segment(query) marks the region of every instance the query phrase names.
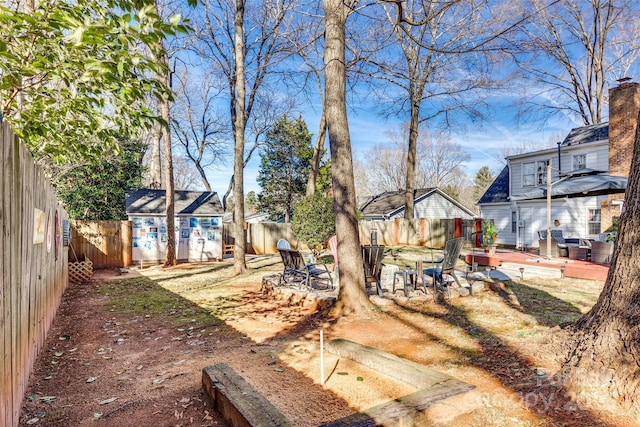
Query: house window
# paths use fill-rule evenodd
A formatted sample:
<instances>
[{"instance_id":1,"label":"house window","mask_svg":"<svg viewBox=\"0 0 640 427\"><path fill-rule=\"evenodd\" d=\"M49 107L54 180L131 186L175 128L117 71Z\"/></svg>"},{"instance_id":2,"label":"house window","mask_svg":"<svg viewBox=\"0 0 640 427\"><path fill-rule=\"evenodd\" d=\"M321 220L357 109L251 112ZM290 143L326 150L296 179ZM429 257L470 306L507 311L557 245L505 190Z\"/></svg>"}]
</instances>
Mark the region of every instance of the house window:
<instances>
[{"instance_id":1,"label":"house window","mask_svg":"<svg viewBox=\"0 0 640 427\"><path fill-rule=\"evenodd\" d=\"M523 163L523 187L530 186L540 185L546 183L546 167L549 161L539 161L535 162Z\"/></svg>"},{"instance_id":2,"label":"house window","mask_svg":"<svg viewBox=\"0 0 640 427\"><path fill-rule=\"evenodd\" d=\"M516 211L512 211L511 214L511 231L512 233L516 233L517 229L517 213Z\"/></svg>"},{"instance_id":3,"label":"house window","mask_svg":"<svg viewBox=\"0 0 640 427\"><path fill-rule=\"evenodd\" d=\"M588 214L588 234L592 235L599 234L601 229L601 209L589 209Z\"/></svg>"},{"instance_id":4,"label":"house window","mask_svg":"<svg viewBox=\"0 0 640 427\"><path fill-rule=\"evenodd\" d=\"M573 170L576 170L586 168L586 157L585 153L580 155L574 155L573 158Z\"/></svg>"}]
</instances>

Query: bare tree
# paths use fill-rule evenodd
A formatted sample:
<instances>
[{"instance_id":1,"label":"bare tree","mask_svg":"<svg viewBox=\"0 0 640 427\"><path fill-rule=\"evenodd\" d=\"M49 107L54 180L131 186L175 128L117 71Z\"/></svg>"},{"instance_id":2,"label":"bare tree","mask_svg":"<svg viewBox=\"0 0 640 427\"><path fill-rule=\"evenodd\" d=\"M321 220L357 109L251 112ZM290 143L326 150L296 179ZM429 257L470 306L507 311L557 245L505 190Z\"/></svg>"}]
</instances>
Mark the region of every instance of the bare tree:
<instances>
[{"instance_id":1,"label":"bare tree","mask_svg":"<svg viewBox=\"0 0 640 427\"><path fill-rule=\"evenodd\" d=\"M637 62L640 44L639 32L630 32L629 28L637 28L640 17L640 8L634 0L576 0L556 2L544 9L542 0L534 0L531 5L539 10L523 28L511 49L524 81L531 90L531 94L526 96L524 114L530 116L534 111L549 114L559 113L568 115L581 121L586 125L601 123L606 118L604 113L607 100L607 81L628 77L625 73L639 70Z\"/></svg>"},{"instance_id":2,"label":"bare tree","mask_svg":"<svg viewBox=\"0 0 640 427\"><path fill-rule=\"evenodd\" d=\"M441 117L451 121L453 111L464 110L467 114L480 115L475 106L481 99L473 93L488 87L492 84L488 57L478 50L469 49L469 45L480 44L480 40L491 27L492 21L486 18L485 3L462 0L449 2L410 0L403 2L383 2L387 24L395 37L389 40L391 45L370 59L377 77L399 90L398 95L390 99L397 114L409 114L405 188L405 218L413 218L414 190L416 186L417 146L420 125Z\"/></svg>"},{"instance_id":3,"label":"bare tree","mask_svg":"<svg viewBox=\"0 0 640 427\"><path fill-rule=\"evenodd\" d=\"M400 191L405 188L406 172L406 143L403 142L399 143L395 142L390 144L377 144L364 154L365 163L370 166L364 170L368 180L371 182L370 188L372 188L375 194L388 191ZM369 167L374 164L376 167Z\"/></svg>"},{"instance_id":4,"label":"bare tree","mask_svg":"<svg viewBox=\"0 0 640 427\"><path fill-rule=\"evenodd\" d=\"M322 64L317 64L316 61L321 62L322 54L318 51L323 48L317 45L322 33L322 22L319 20L310 20L310 25L305 26L304 37L296 39L294 44L296 53L302 58L303 63L307 66L308 70L305 74L314 83L317 88L317 93L321 102L322 108L314 149L314 153L308 178L306 190L306 197L315 194L318 175L325 149L326 131L327 124L324 108L324 99L322 75Z\"/></svg>"},{"instance_id":5,"label":"bare tree","mask_svg":"<svg viewBox=\"0 0 640 427\"><path fill-rule=\"evenodd\" d=\"M222 162L222 158L226 154L228 137L231 133L231 128L221 113L217 111L217 99L220 94L219 82L214 80L214 75L208 74L199 76L187 69L174 82L176 98L171 110L172 114L172 129L187 159L191 161L195 167L206 190L211 192L211 187L206 172L207 167Z\"/></svg>"},{"instance_id":6,"label":"bare tree","mask_svg":"<svg viewBox=\"0 0 640 427\"><path fill-rule=\"evenodd\" d=\"M174 171L174 182L176 190L193 190L199 180L199 173L194 169L192 161L183 157L177 156L174 155L173 163Z\"/></svg>"},{"instance_id":7,"label":"bare tree","mask_svg":"<svg viewBox=\"0 0 640 427\"><path fill-rule=\"evenodd\" d=\"M352 153L347 116L346 99L345 27L348 15L351 10L350 5L356 5L356 1L349 4L343 0L324 0L325 18L325 109L330 146L332 169L332 183L336 216L336 232L338 240L338 256L341 261L338 268L340 283L338 299L334 308L336 314L343 315L362 312L371 308L371 304L365 292L364 278L362 272L362 256L358 231L356 202L352 158Z\"/></svg>"},{"instance_id":8,"label":"bare tree","mask_svg":"<svg viewBox=\"0 0 640 427\"><path fill-rule=\"evenodd\" d=\"M460 189L464 186L467 179L462 165L470 159L470 155L462 150L462 146L451 141L446 133L441 132L434 135L428 131L421 131L418 137L416 151L418 160L415 175L415 182L416 188L438 187L442 189L448 186ZM406 163L407 153L406 139L408 131L408 126L404 126L400 131L387 131L391 141L389 144L377 144L363 155L368 164L375 164L376 168L367 168L364 172L371 183L367 188L375 190L375 194L387 191L397 191L405 189L407 167Z\"/></svg>"},{"instance_id":9,"label":"bare tree","mask_svg":"<svg viewBox=\"0 0 640 427\"><path fill-rule=\"evenodd\" d=\"M206 0L204 4L204 15L202 19L195 22L197 38L194 47L202 58L206 59L225 82L234 140L234 173L230 180L229 190L233 189L234 207L234 234L235 238L234 271L238 273L246 270L245 257L244 220L244 183L243 172L245 165L257 146L258 138L252 125L252 116L263 92L275 78L273 72L291 53L285 32L289 31L287 18L296 4L296 0L253 2L248 4L242 0ZM254 146L247 153L245 145L248 131L253 131ZM222 199L226 206L227 193Z\"/></svg>"},{"instance_id":10,"label":"bare tree","mask_svg":"<svg viewBox=\"0 0 640 427\"><path fill-rule=\"evenodd\" d=\"M426 132L422 132L418 140L419 173L424 175L426 186L442 188L446 186L461 187L466 179L466 174L463 169L463 164L470 160L470 155L464 151L461 145L453 142L446 133L442 133L434 134Z\"/></svg>"}]
</instances>

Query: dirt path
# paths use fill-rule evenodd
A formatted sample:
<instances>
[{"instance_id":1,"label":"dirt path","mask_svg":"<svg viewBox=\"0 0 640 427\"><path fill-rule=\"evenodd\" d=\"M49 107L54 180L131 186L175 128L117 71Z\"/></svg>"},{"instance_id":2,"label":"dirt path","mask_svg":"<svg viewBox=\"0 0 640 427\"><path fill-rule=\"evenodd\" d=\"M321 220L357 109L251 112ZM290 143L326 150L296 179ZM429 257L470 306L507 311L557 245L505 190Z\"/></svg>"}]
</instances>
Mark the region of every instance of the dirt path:
<instances>
[{"instance_id":1,"label":"dirt path","mask_svg":"<svg viewBox=\"0 0 640 427\"><path fill-rule=\"evenodd\" d=\"M224 421L211 410L200 389L202 367L225 362L242 375L300 427L316 426L410 392L406 386L382 377L362 366L327 356L325 361L327 381L324 387L319 384L319 329L323 329L326 339L341 337L378 348L444 372L478 387L463 407L445 409L443 416L451 426L509 425L626 426L630 420L616 419L573 404L552 377L558 362L551 357L555 342L547 332L556 325L527 305L534 298L547 298L546 305L558 298L546 293L525 296L524 288L483 294L438 305L432 302L406 303L385 299L367 318L331 320L311 305L267 297L261 292L260 277L279 270L278 260L265 260L244 277L230 278L228 263L186 266L166 270L150 269L122 280L113 272L102 272L90 283L69 287L29 381L20 425L72 426L85 425L118 426L225 426ZM558 305L575 317L590 305L577 303Z\"/></svg>"}]
</instances>

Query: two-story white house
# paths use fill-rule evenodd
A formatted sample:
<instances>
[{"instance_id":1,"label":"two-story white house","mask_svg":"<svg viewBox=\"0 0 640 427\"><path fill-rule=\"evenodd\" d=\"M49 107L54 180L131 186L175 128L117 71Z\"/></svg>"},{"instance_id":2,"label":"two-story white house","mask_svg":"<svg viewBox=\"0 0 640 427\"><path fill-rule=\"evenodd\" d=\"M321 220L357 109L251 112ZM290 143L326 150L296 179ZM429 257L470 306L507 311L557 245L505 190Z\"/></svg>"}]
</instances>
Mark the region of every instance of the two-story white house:
<instances>
[{"instance_id":1,"label":"two-story white house","mask_svg":"<svg viewBox=\"0 0 640 427\"><path fill-rule=\"evenodd\" d=\"M556 147L507 157L507 164L478 202L481 218L493 220L499 229L498 244L520 248L538 248L538 232L548 228L547 199L527 196L547 186L547 165L551 165L551 180L552 186L560 180L567 180L566 175L576 171L593 174L606 181L608 175L628 177L637 114L640 109L640 83L624 83L610 91L610 122L572 129L564 140ZM560 229L565 237L597 239L612 223L612 219L620 215L623 207L624 194L597 194L576 192L570 196L551 199L550 220L552 230ZM573 182L569 179L565 184Z\"/></svg>"}]
</instances>

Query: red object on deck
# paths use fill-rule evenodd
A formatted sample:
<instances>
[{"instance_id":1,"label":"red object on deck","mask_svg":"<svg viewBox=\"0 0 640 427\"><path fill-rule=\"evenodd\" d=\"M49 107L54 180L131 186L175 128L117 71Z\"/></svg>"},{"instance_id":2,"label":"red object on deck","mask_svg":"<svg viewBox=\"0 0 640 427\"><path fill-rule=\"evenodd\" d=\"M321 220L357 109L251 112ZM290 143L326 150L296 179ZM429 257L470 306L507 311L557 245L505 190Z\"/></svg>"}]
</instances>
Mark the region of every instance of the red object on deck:
<instances>
[{"instance_id":1,"label":"red object on deck","mask_svg":"<svg viewBox=\"0 0 640 427\"><path fill-rule=\"evenodd\" d=\"M468 253L465 257L466 262L471 265L475 263L480 266L484 266L497 267L501 266L502 262L498 257L484 254L477 254L473 255Z\"/></svg>"}]
</instances>

